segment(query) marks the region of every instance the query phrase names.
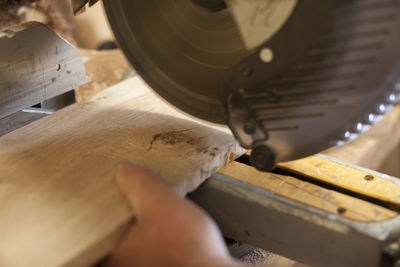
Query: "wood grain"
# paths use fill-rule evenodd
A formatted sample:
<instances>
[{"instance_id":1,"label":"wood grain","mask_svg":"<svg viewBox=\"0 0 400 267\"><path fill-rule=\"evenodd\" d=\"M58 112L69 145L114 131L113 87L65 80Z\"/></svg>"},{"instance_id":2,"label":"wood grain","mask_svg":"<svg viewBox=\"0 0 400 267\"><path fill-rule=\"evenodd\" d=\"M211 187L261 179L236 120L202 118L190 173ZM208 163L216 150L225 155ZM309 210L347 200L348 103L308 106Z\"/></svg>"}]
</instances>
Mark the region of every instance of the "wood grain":
<instances>
[{"instance_id":1,"label":"wood grain","mask_svg":"<svg viewBox=\"0 0 400 267\"><path fill-rule=\"evenodd\" d=\"M88 266L100 259L111 249L125 232L133 217L133 213L114 182L114 170L117 163L123 160L129 160L148 167L160 175L182 195L194 189L205 179L244 152L236 143L227 129L200 122L172 108L155 96L139 78L133 78L104 91L87 102L75 104L54 114L0 138L0 228L2 233L0 240L0 266L20 267L25 266Z\"/></svg>"}]
</instances>

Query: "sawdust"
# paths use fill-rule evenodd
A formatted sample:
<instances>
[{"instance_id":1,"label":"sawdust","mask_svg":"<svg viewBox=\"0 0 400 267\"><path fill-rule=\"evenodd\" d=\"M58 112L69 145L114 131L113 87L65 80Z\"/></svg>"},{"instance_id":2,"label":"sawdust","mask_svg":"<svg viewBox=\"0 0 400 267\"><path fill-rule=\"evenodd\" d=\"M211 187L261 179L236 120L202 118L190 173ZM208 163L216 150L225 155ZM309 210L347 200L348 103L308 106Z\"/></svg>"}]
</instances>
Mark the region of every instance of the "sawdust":
<instances>
[{"instance_id":1,"label":"sawdust","mask_svg":"<svg viewBox=\"0 0 400 267\"><path fill-rule=\"evenodd\" d=\"M270 255L271 254L267 251L260 249L256 249L254 250L240 259L240 261L246 264L256 265L265 264L268 262Z\"/></svg>"}]
</instances>

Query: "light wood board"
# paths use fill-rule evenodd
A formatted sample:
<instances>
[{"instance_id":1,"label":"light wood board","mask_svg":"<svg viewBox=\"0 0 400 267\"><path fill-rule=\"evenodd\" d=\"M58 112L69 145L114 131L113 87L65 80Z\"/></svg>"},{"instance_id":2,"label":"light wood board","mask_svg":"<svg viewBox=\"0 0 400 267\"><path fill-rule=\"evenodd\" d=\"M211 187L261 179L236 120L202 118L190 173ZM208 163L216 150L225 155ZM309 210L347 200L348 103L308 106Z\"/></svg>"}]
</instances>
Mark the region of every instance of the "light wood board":
<instances>
[{"instance_id":1,"label":"light wood board","mask_svg":"<svg viewBox=\"0 0 400 267\"><path fill-rule=\"evenodd\" d=\"M400 105L396 105L391 112L383 116L382 120L375 125L372 126L370 130L360 135L359 137L352 141L347 143L340 147L334 147L321 153L350 163L374 170L380 170L381 166L383 166L388 156L398 147L400 140Z\"/></svg>"},{"instance_id":2,"label":"light wood board","mask_svg":"<svg viewBox=\"0 0 400 267\"><path fill-rule=\"evenodd\" d=\"M129 227L133 214L127 202L119 191L114 180L114 173L117 163L123 160L129 160L148 167L160 175L182 195L194 189L204 180L232 160L244 152L233 139L228 129L202 123L174 109L154 95L140 79L135 77L102 92L87 102L75 104L52 115L0 138L0 266L22 267L71 266L88 266L105 255L120 239Z\"/></svg>"}]
</instances>

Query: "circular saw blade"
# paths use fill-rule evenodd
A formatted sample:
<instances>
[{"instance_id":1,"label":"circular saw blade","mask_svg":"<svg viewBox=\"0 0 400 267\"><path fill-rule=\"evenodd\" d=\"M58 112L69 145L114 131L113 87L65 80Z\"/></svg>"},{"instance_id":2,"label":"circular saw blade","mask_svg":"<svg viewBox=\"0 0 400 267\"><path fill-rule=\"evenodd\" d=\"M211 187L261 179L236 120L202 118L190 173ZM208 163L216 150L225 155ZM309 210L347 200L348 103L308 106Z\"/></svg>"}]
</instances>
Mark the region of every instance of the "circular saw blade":
<instances>
[{"instance_id":1,"label":"circular saw blade","mask_svg":"<svg viewBox=\"0 0 400 267\"><path fill-rule=\"evenodd\" d=\"M225 123L225 114L223 105L219 99L218 94L223 74L230 68L248 55L241 36L233 18L227 9L217 12L210 12L200 7L191 1L159 0L134 1L130 0L116 1L104 1L105 9L116 37L121 47L136 70L154 90L167 100L179 108L197 117L214 122Z\"/></svg>"},{"instance_id":2,"label":"circular saw blade","mask_svg":"<svg viewBox=\"0 0 400 267\"><path fill-rule=\"evenodd\" d=\"M263 45L270 45L274 58L263 71L252 75L263 82L252 88L244 88L246 104L269 138L266 143L277 152L279 161L289 160L318 152L336 143L352 139L371 125L398 100L400 95L400 33L400 0L394 0L336 0L328 1L326 15L315 14L325 4L318 0L300 1L285 25ZM200 118L213 122L226 123L227 113L224 104L226 97L221 93L227 73L241 64L252 55L246 48L234 18L228 9L215 12L210 12L189 0L176 1L172 0L104 0L105 9L119 44L137 71L154 90L167 100L182 110ZM231 128L241 144L245 143L241 137L252 138L242 131L245 121L239 120L237 125ZM240 73L231 79L234 87L236 80L240 81ZM316 34L307 34L311 28Z\"/></svg>"}]
</instances>

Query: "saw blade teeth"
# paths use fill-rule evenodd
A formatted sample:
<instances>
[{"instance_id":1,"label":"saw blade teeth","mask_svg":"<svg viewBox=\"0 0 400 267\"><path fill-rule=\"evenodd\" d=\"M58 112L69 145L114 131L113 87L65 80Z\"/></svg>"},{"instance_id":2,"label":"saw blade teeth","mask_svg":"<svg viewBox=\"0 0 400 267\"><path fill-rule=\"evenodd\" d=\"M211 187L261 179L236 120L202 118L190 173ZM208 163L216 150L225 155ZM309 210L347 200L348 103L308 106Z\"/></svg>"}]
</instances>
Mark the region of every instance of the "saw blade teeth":
<instances>
[{"instance_id":1,"label":"saw blade teeth","mask_svg":"<svg viewBox=\"0 0 400 267\"><path fill-rule=\"evenodd\" d=\"M343 135L344 142L345 141L350 141L354 140L357 136L357 134L349 131L346 131Z\"/></svg>"},{"instance_id":2,"label":"saw blade teeth","mask_svg":"<svg viewBox=\"0 0 400 267\"><path fill-rule=\"evenodd\" d=\"M386 101L391 104L398 104L400 101L400 93L393 92L389 94L388 94L386 98Z\"/></svg>"},{"instance_id":3,"label":"saw blade teeth","mask_svg":"<svg viewBox=\"0 0 400 267\"><path fill-rule=\"evenodd\" d=\"M338 147L343 146L345 143L345 141L341 140L339 140L335 142L334 141L333 146Z\"/></svg>"},{"instance_id":4,"label":"saw blade teeth","mask_svg":"<svg viewBox=\"0 0 400 267\"><path fill-rule=\"evenodd\" d=\"M381 103L377 105L376 104L375 111L376 113L382 115L383 115L389 112L393 109L393 105L389 104Z\"/></svg>"},{"instance_id":5,"label":"saw blade teeth","mask_svg":"<svg viewBox=\"0 0 400 267\"><path fill-rule=\"evenodd\" d=\"M388 95L387 93L386 99L387 103L395 105L400 103L400 83L396 83L394 86L393 90Z\"/></svg>"},{"instance_id":6,"label":"saw blade teeth","mask_svg":"<svg viewBox=\"0 0 400 267\"><path fill-rule=\"evenodd\" d=\"M366 117L366 123L371 125L375 124L381 120L382 116L382 115L377 114L373 113L369 113Z\"/></svg>"},{"instance_id":7,"label":"saw blade teeth","mask_svg":"<svg viewBox=\"0 0 400 267\"><path fill-rule=\"evenodd\" d=\"M351 130L345 132L343 135L341 140L334 142L334 146L342 146L345 142L350 141L355 139L358 135L368 131L372 127L370 126L377 123L381 120L383 116L392 110L396 104L400 103L400 83L396 83L392 91L388 93L385 99L385 103L380 103L376 105L373 112L367 114L364 120L359 122L355 123Z\"/></svg>"},{"instance_id":8,"label":"saw blade teeth","mask_svg":"<svg viewBox=\"0 0 400 267\"><path fill-rule=\"evenodd\" d=\"M365 124L361 122L357 122L353 128L353 131L360 134L365 132L369 130L371 126L369 124Z\"/></svg>"}]
</instances>

